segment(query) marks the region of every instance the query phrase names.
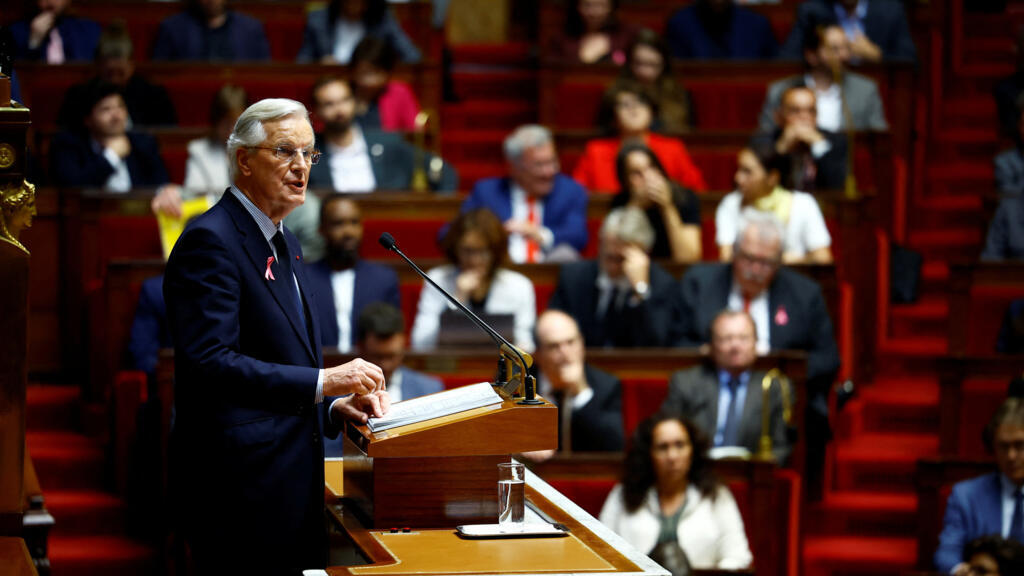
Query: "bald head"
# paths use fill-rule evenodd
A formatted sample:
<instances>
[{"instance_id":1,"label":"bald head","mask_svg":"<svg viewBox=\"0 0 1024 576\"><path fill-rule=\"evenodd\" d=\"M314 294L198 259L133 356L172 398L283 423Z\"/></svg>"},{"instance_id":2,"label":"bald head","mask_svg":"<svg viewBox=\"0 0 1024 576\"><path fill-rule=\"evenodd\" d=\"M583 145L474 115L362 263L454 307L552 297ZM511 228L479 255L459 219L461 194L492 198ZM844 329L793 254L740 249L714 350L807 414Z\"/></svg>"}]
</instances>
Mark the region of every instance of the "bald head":
<instances>
[{"instance_id":1,"label":"bald head","mask_svg":"<svg viewBox=\"0 0 1024 576\"><path fill-rule=\"evenodd\" d=\"M584 360L584 343L577 324L573 318L562 311L550 309L541 314L537 320L535 330L537 349L535 356L539 367L557 386L560 375L565 371L566 367L575 367L581 370Z\"/></svg>"},{"instance_id":2,"label":"bald head","mask_svg":"<svg viewBox=\"0 0 1024 576\"><path fill-rule=\"evenodd\" d=\"M795 124L801 124L815 127L817 119L816 96L812 90L803 86L796 86L785 91L780 102L778 124L782 128Z\"/></svg>"}]
</instances>

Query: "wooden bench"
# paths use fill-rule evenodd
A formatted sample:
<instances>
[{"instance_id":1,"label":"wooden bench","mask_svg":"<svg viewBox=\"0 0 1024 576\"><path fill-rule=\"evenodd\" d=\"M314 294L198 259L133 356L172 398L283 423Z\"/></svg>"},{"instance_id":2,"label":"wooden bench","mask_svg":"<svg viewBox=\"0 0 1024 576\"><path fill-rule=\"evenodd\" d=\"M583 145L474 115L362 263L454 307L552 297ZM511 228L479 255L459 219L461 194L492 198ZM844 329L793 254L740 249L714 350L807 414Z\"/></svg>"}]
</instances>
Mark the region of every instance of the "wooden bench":
<instances>
[{"instance_id":1,"label":"wooden bench","mask_svg":"<svg viewBox=\"0 0 1024 576\"><path fill-rule=\"evenodd\" d=\"M988 355L994 353L1002 318L1011 300L1024 298L1024 264L1013 262L961 262L950 264L950 298L948 331L949 351L950 355Z\"/></svg>"}]
</instances>

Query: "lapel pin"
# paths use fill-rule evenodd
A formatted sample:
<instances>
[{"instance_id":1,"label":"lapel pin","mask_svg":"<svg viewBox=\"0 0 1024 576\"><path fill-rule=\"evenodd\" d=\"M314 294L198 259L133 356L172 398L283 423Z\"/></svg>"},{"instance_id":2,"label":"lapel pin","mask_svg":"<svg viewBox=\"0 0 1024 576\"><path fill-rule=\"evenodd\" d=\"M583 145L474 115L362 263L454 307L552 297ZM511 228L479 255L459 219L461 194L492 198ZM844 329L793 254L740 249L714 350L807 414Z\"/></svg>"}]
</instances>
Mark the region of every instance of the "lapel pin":
<instances>
[{"instance_id":1,"label":"lapel pin","mask_svg":"<svg viewBox=\"0 0 1024 576\"><path fill-rule=\"evenodd\" d=\"M271 266L274 261L274 257L271 256L267 258L266 270L264 276L265 280L271 281L276 280L274 276L272 271Z\"/></svg>"},{"instance_id":2,"label":"lapel pin","mask_svg":"<svg viewBox=\"0 0 1024 576\"><path fill-rule=\"evenodd\" d=\"M774 320L777 325L784 326L788 324L789 319L785 307L779 306L777 309Z\"/></svg>"}]
</instances>

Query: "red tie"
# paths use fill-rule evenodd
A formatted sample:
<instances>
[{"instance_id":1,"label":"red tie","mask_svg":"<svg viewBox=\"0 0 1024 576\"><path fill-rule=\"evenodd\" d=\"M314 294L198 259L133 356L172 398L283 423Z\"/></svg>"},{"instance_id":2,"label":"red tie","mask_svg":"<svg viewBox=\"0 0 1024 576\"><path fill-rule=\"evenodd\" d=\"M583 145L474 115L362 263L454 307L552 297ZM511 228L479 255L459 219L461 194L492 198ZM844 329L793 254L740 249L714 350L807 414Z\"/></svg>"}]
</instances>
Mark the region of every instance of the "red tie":
<instances>
[{"instance_id":1,"label":"red tie","mask_svg":"<svg viewBox=\"0 0 1024 576\"><path fill-rule=\"evenodd\" d=\"M526 239L526 263L534 263L538 261L539 246L537 244L533 239L528 237ZM535 200L528 200L528 220L530 224L536 226L537 224L537 218Z\"/></svg>"},{"instance_id":2,"label":"red tie","mask_svg":"<svg viewBox=\"0 0 1024 576\"><path fill-rule=\"evenodd\" d=\"M744 312L748 313L749 315L751 301L748 297L744 296L743 299L743 306Z\"/></svg>"}]
</instances>

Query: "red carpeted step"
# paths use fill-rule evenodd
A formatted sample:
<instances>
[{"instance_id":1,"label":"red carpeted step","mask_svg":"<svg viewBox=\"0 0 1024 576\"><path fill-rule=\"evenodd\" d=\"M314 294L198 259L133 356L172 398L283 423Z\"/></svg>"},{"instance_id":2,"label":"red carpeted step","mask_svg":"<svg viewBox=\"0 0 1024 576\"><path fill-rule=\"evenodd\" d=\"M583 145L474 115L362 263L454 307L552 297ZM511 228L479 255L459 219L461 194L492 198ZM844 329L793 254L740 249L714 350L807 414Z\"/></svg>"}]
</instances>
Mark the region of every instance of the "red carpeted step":
<instances>
[{"instance_id":1,"label":"red carpeted step","mask_svg":"<svg viewBox=\"0 0 1024 576\"><path fill-rule=\"evenodd\" d=\"M510 132L518 125L536 122L537 118L537 108L535 103L531 102L509 101L470 101L445 105L442 114L442 125L445 131L445 138L450 130L464 130L468 129L483 130L501 130L505 132Z\"/></svg>"},{"instance_id":2,"label":"red carpeted step","mask_svg":"<svg viewBox=\"0 0 1024 576\"><path fill-rule=\"evenodd\" d=\"M926 434L895 434L863 433L848 441L840 442L835 446L835 486L837 490L876 490L890 492L909 492L914 489L913 478L917 460L922 457L936 454L938 450L938 439L936 435Z\"/></svg>"},{"instance_id":3,"label":"red carpeted step","mask_svg":"<svg viewBox=\"0 0 1024 576\"><path fill-rule=\"evenodd\" d=\"M452 73L455 93L461 100L537 100L537 75L535 71L521 70L457 70Z\"/></svg>"},{"instance_id":4,"label":"red carpeted step","mask_svg":"<svg viewBox=\"0 0 1024 576\"><path fill-rule=\"evenodd\" d=\"M109 535L124 534L126 527L126 518L127 506L123 499L109 493L90 490L47 490L44 495L47 510L55 517L56 523L51 533L56 536L68 537L92 535Z\"/></svg>"},{"instance_id":5,"label":"red carpeted step","mask_svg":"<svg viewBox=\"0 0 1024 576\"><path fill-rule=\"evenodd\" d=\"M54 535L49 540L49 556L51 563L53 576L73 575L78 576L108 576L149 575L157 573L158 566L156 550L152 547L127 538L114 536L65 537Z\"/></svg>"},{"instance_id":6,"label":"red carpeted step","mask_svg":"<svg viewBox=\"0 0 1024 576\"><path fill-rule=\"evenodd\" d=\"M26 435L26 440L44 495L50 490L94 490L102 488L105 484L106 473L105 466L105 451L100 441L77 433L58 431L41 431L29 430Z\"/></svg>"},{"instance_id":7,"label":"red carpeted step","mask_svg":"<svg viewBox=\"0 0 1024 576\"><path fill-rule=\"evenodd\" d=\"M893 575L898 575L913 568L916 561L916 538L837 536L814 536L806 537L804 543L804 576Z\"/></svg>"},{"instance_id":8,"label":"red carpeted step","mask_svg":"<svg viewBox=\"0 0 1024 576\"><path fill-rule=\"evenodd\" d=\"M28 429L39 430L74 429L79 425L80 395L80 390L79 386L31 384L26 388L26 425Z\"/></svg>"},{"instance_id":9,"label":"red carpeted step","mask_svg":"<svg viewBox=\"0 0 1024 576\"><path fill-rule=\"evenodd\" d=\"M911 248L920 252L928 259L949 260L953 258L972 259L977 257L981 250L985 231L977 227L961 227L935 230L914 230L909 233L908 243Z\"/></svg>"},{"instance_id":10,"label":"red carpeted step","mask_svg":"<svg viewBox=\"0 0 1024 576\"><path fill-rule=\"evenodd\" d=\"M456 65L461 65L469 63L476 64L504 65L508 66L528 64L531 57L532 44L524 42L510 42L499 44L462 44L450 46L452 62Z\"/></svg>"},{"instance_id":11,"label":"red carpeted step","mask_svg":"<svg viewBox=\"0 0 1024 576\"><path fill-rule=\"evenodd\" d=\"M817 535L862 535L899 536L913 533L916 526L917 498L915 494L875 492L842 491L826 494L824 502L812 505L808 514L808 522L805 533Z\"/></svg>"},{"instance_id":12,"label":"red carpeted step","mask_svg":"<svg viewBox=\"0 0 1024 576\"><path fill-rule=\"evenodd\" d=\"M890 334L896 338L924 336L933 336L945 334L947 329L949 305L948 296L942 295L929 295L920 297L917 302L906 304L893 304L890 309Z\"/></svg>"},{"instance_id":13,"label":"red carpeted step","mask_svg":"<svg viewBox=\"0 0 1024 576\"><path fill-rule=\"evenodd\" d=\"M880 355L907 356L918 358L930 358L946 354L948 350L948 340L945 334L910 338L892 338L878 344L877 350Z\"/></svg>"},{"instance_id":14,"label":"red carpeted step","mask_svg":"<svg viewBox=\"0 0 1024 576\"><path fill-rule=\"evenodd\" d=\"M889 377L874 380L870 385L859 389L860 399L865 405L862 417L862 430L868 433L905 433L938 434L938 421L939 387L937 378L921 377Z\"/></svg>"}]
</instances>

